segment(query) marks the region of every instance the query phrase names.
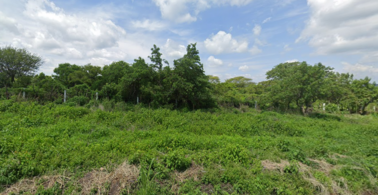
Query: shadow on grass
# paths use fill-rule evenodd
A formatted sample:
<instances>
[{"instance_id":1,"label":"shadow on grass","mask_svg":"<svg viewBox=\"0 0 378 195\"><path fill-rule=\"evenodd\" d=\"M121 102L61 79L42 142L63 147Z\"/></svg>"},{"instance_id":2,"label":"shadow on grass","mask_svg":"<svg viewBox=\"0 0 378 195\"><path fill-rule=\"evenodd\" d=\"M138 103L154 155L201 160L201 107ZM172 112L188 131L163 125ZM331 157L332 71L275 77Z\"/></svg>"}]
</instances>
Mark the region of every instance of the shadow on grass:
<instances>
[{"instance_id":1,"label":"shadow on grass","mask_svg":"<svg viewBox=\"0 0 378 195\"><path fill-rule=\"evenodd\" d=\"M308 116L311 118L313 118L322 119L328 121L341 121L341 118L340 117L328 114L318 113L312 113Z\"/></svg>"}]
</instances>

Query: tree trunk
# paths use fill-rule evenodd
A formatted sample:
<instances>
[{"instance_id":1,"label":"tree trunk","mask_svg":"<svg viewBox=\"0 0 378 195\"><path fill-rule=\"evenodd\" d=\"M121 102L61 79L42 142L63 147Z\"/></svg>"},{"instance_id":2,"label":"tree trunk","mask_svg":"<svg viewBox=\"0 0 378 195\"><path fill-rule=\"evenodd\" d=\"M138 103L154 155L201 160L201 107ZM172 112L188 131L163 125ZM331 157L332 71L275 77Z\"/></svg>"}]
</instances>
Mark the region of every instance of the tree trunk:
<instances>
[{"instance_id":1,"label":"tree trunk","mask_svg":"<svg viewBox=\"0 0 378 195\"><path fill-rule=\"evenodd\" d=\"M312 113L313 112L312 103L307 103L309 104L306 104L305 114L307 115Z\"/></svg>"}]
</instances>

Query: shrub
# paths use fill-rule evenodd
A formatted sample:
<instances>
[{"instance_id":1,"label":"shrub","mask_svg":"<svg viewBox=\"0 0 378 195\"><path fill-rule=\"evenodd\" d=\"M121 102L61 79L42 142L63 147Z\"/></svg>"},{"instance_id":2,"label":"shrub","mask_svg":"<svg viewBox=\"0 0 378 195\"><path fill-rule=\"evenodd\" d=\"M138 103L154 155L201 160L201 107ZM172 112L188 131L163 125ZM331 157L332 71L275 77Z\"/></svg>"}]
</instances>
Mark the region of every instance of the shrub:
<instances>
[{"instance_id":1,"label":"shrub","mask_svg":"<svg viewBox=\"0 0 378 195\"><path fill-rule=\"evenodd\" d=\"M76 104L76 105L83 106L89 102L89 98L88 98L84 96L75 96L73 97L68 99L67 102L67 103L71 103L72 102Z\"/></svg>"},{"instance_id":2,"label":"shrub","mask_svg":"<svg viewBox=\"0 0 378 195\"><path fill-rule=\"evenodd\" d=\"M167 167L171 169L172 170L176 170L183 171L189 167L190 167L191 163L191 161L190 159L185 157L185 153L181 150L176 150L174 151L169 153L163 157L163 161Z\"/></svg>"}]
</instances>

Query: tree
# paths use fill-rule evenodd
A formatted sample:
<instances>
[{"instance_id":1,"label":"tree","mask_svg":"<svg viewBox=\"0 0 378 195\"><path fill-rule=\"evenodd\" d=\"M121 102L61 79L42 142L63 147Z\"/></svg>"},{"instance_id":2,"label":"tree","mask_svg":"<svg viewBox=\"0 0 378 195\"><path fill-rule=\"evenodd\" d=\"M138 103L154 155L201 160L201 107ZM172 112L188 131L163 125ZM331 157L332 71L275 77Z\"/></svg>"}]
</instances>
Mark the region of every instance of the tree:
<instances>
[{"instance_id":1,"label":"tree","mask_svg":"<svg viewBox=\"0 0 378 195\"><path fill-rule=\"evenodd\" d=\"M53 78L58 81L60 82L67 87L71 87L74 85L71 85L70 80L70 74L74 73L76 71L80 71L81 69L81 67L77 65L73 64L65 63L61 64L58 64L60 65L56 68L54 70L55 75L53 75Z\"/></svg>"},{"instance_id":2,"label":"tree","mask_svg":"<svg viewBox=\"0 0 378 195\"><path fill-rule=\"evenodd\" d=\"M143 58L139 57L139 58L134 60L134 62L130 68L126 69L125 75L122 77L119 84L122 96L125 100L127 100L135 102L137 98L141 99L143 98L144 99L147 95L143 89L151 83L151 76L152 68L148 66L148 65Z\"/></svg>"},{"instance_id":3,"label":"tree","mask_svg":"<svg viewBox=\"0 0 378 195\"><path fill-rule=\"evenodd\" d=\"M0 48L0 72L7 78L5 79L10 79L11 84L12 83L14 82L16 77L24 76L29 75L33 75L43 63L41 57L40 57L29 52L25 49L18 49L10 46L6 46L8 47Z\"/></svg>"},{"instance_id":4,"label":"tree","mask_svg":"<svg viewBox=\"0 0 378 195\"><path fill-rule=\"evenodd\" d=\"M354 95L356 96L358 109L356 110L360 110L360 114L365 114L365 110L368 105L378 99L378 88L376 87L376 83L370 83L371 79L367 77L366 78L357 80L353 80L351 89Z\"/></svg>"},{"instance_id":5,"label":"tree","mask_svg":"<svg viewBox=\"0 0 378 195\"><path fill-rule=\"evenodd\" d=\"M187 47L187 54L184 55L184 57L174 61L174 77L172 87L175 92L174 93L176 97L175 98L182 101L186 104L190 103L193 109L197 107L208 106L212 106L213 102L210 96L210 92L211 84L208 77L204 74L203 65L200 60L199 52L196 48L196 44L189 44Z\"/></svg>"},{"instance_id":6,"label":"tree","mask_svg":"<svg viewBox=\"0 0 378 195\"><path fill-rule=\"evenodd\" d=\"M326 92L324 100L326 100L331 103L332 103L336 104L340 109L340 105L350 105L349 101L354 101L355 97L351 90L351 85L353 81L353 75L348 73L343 73L331 72L325 82L327 83L325 86L325 92Z\"/></svg>"},{"instance_id":7,"label":"tree","mask_svg":"<svg viewBox=\"0 0 378 195\"><path fill-rule=\"evenodd\" d=\"M239 76L237 77L231 78L226 80L226 83L235 83L237 87L242 88L248 87L247 86L252 84L253 85L252 79L243 77L244 76Z\"/></svg>"},{"instance_id":8,"label":"tree","mask_svg":"<svg viewBox=\"0 0 378 195\"><path fill-rule=\"evenodd\" d=\"M317 99L324 98L325 94L325 87L327 83L325 79L329 77L332 68L324 66L320 63L316 64L313 66L309 65L305 62L295 62L291 63L282 63L278 65L271 70L266 73L267 79L271 79L274 84L269 87L270 91L269 95L272 99L275 104L283 105L289 107L291 102L295 102L297 106L301 111L304 114L308 113L310 108L312 108L312 105Z\"/></svg>"},{"instance_id":9,"label":"tree","mask_svg":"<svg viewBox=\"0 0 378 195\"><path fill-rule=\"evenodd\" d=\"M117 61L119 62L114 62L109 65L104 66L102 71L102 75L104 82L109 83L113 83L118 84L123 76L124 76L127 70L130 69L130 65L127 63L123 61Z\"/></svg>"},{"instance_id":10,"label":"tree","mask_svg":"<svg viewBox=\"0 0 378 195\"><path fill-rule=\"evenodd\" d=\"M40 57L31 53L24 49L19 49L9 46L0 49L0 76L1 76L0 80L6 89L6 97L9 98L8 91L7 87L14 82L16 77L24 76L33 75L43 63Z\"/></svg>"},{"instance_id":11,"label":"tree","mask_svg":"<svg viewBox=\"0 0 378 195\"><path fill-rule=\"evenodd\" d=\"M149 58L153 63L153 68L158 69L160 71L162 70L163 62L166 64L168 64L167 60L165 60L161 58L162 54L161 52L160 54L160 48L158 48L154 43L153 48L151 48L152 54L151 52L151 56L149 56Z\"/></svg>"}]
</instances>

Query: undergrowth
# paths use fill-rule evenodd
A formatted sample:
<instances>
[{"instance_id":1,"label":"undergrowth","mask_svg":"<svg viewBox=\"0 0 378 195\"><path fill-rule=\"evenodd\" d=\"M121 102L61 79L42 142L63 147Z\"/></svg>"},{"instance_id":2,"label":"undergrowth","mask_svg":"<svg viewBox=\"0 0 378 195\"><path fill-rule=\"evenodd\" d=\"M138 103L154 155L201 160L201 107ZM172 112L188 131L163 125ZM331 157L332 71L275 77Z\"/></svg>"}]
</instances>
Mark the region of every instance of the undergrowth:
<instances>
[{"instance_id":1,"label":"undergrowth","mask_svg":"<svg viewBox=\"0 0 378 195\"><path fill-rule=\"evenodd\" d=\"M134 166L138 166L140 170L138 180L117 190L121 194L300 194L324 194L324 190L332 193L345 192L358 194L368 192L374 194L378 193L376 181L378 170L378 118L374 116L316 114L308 117L270 112L259 112L252 110L211 110L183 111L164 109L150 109L139 106L120 105L104 109L97 102L83 107L53 104L41 105L31 102L0 101L0 191L4 192L17 182L27 178L37 178L46 175L66 175L71 178L64 184L57 183L47 188L37 182L36 194L81 194L83 189L79 181L85 178L86 173L114 165L112 169L125 161ZM115 185L110 180L101 187L93 188L88 194L103 194L110 193ZM262 161L276 163L286 160L291 162L280 170L263 165ZM325 163L330 170L325 170L319 162ZM106 169L111 174L112 168ZM278 163L271 167L278 167Z\"/></svg>"}]
</instances>

